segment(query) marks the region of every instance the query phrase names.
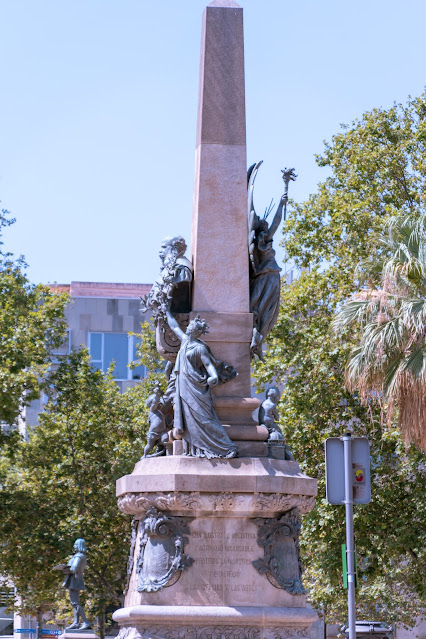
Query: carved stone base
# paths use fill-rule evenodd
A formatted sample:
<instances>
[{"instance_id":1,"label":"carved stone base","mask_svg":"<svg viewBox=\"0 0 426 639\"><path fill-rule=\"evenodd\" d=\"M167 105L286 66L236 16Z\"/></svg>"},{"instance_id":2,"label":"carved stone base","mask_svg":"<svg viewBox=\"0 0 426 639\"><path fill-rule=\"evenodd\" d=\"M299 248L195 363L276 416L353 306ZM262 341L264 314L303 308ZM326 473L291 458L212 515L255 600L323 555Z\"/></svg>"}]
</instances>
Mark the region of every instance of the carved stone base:
<instances>
[{"instance_id":1,"label":"carved stone base","mask_svg":"<svg viewBox=\"0 0 426 639\"><path fill-rule=\"evenodd\" d=\"M114 615L114 619L120 624L121 629L117 639L302 639L310 637L310 628L317 618L315 612L308 608L243 607L195 606L148 606L131 607L118 610Z\"/></svg>"},{"instance_id":2,"label":"carved stone base","mask_svg":"<svg viewBox=\"0 0 426 639\"><path fill-rule=\"evenodd\" d=\"M114 614L121 627L122 639L167 639L295 639L309 636L309 628L317 616L307 605L302 579L298 542L300 515L314 508L317 481L303 474L296 462L264 458L206 459L173 455L168 457L146 458L137 463L132 474L117 481L118 504L123 512L134 515L133 534L128 566L128 582L124 608Z\"/></svg>"}]
</instances>

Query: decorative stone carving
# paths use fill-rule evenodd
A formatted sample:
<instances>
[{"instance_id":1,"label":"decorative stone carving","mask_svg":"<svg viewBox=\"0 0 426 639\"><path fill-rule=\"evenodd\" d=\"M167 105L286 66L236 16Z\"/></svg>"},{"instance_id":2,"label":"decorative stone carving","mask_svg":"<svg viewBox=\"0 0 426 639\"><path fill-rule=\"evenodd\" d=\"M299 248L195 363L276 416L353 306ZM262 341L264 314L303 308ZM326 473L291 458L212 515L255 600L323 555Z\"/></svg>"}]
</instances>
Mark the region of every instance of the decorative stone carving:
<instances>
[{"instance_id":1,"label":"decorative stone carving","mask_svg":"<svg viewBox=\"0 0 426 639\"><path fill-rule=\"evenodd\" d=\"M288 628L284 629L280 628L274 628L269 630L269 635L268 639L298 639L302 638L309 637L309 628L296 629L298 628Z\"/></svg>"},{"instance_id":2,"label":"decorative stone carving","mask_svg":"<svg viewBox=\"0 0 426 639\"><path fill-rule=\"evenodd\" d=\"M303 639L310 636L308 629L288 628L281 628L277 627L260 629L256 627L226 626L212 626L197 628L186 626L167 626L154 625L147 627L142 627L122 628L119 633L116 639Z\"/></svg>"},{"instance_id":3,"label":"decorative stone carving","mask_svg":"<svg viewBox=\"0 0 426 639\"><path fill-rule=\"evenodd\" d=\"M197 639L197 632L194 628L188 627L178 627L170 628L172 627L151 626L153 627L141 628L139 634L140 639Z\"/></svg>"},{"instance_id":4,"label":"decorative stone carving","mask_svg":"<svg viewBox=\"0 0 426 639\"><path fill-rule=\"evenodd\" d=\"M276 322L278 316L280 295L280 268L276 261L273 246L273 237L281 222L284 208L284 220L288 198L288 186L290 181L297 179L293 169L282 170L285 189L270 226L267 221L273 204L266 210L262 220L255 212L253 197L254 182L262 161L250 167L248 171L248 223L249 235L248 240L250 264L250 310L253 314L254 327L251 348L252 355L263 359L262 350L262 345L270 331Z\"/></svg>"},{"instance_id":5,"label":"decorative stone carving","mask_svg":"<svg viewBox=\"0 0 426 639\"><path fill-rule=\"evenodd\" d=\"M212 503L212 508L215 510L233 510L237 503L237 502L242 500L235 494L231 493L220 493L219 495L211 497Z\"/></svg>"},{"instance_id":6,"label":"decorative stone carving","mask_svg":"<svg viewBox=\"0 0 426 639\"><path fill-rule=\"evenodd\" d=\"M253 521L259 526L258 535L258 544L264 548L264 558L256 560L253 564L260 574L265 574L272 585L278 588L282 588L293 595L306 593L301 580L302 569L300 557L298 541L301 525L296 509L279 518L257 519Z\"/></svg>"},{"instance_id":7,"label":"decorative stone carving","mask_svg":"<svg viewBox=\"0 0 426 639\"><path fill-rule=\"evenodd\" d=\"M199 630L197 639L260 639L261 630L257 628L229 627L226 627L222 627L210 628L206 628Z\"/></svg>"},{"instance_id":8,"label":"decorative stone carving","mask_svg":"<svg viewBox=\"0 0 426 639\"><path fill-rule=\"evenodd\" d=\"M139 523L138 519L134 518L132 522L132 529L130 550L127 565L127 580L125 589L123 594L125 595L127 594L134 565L134 557L136 542Z\"/></svg>"},{"instance_id":9,"label":"decorative stone carving","mask_svg":"<svg viewBox=\"0 0 426 639\"><path fill-rule=\"evenodd\" d=\"M184 510L196 511L201 507L200 496L200 492L191 492L189 493L171 493L158 496L156 502L157 507L162 510Z\"/></svg>"},{"instance_id":10,"label":"decorative stone carving","mask_svg":"<svg viewBox=\"0 0 426 639\"><path fill-rule=\"evenodd\" d=\"M189 556L184 554L184 547L189 538L182 536L189 533L188 520L178 517L168 517L153 507L149 507L145 518L140 523L141 534L139 554L136 567L138 578L137 591L155 592L176 582L180 575L180 571L185 570L194 562Z\"/></svg>"},{"instance_id":11,"label":"decorative stone carving","mask_svg":"<svg viewBox=\"0 0 426 639\"><path fill-rule=\"evenodd\" d=\"M129 493L121 496L118 500L118 506L121 511L133 515L143 515L151 506L163 511L181 511L193 515L202 511L207 512L232 510L234 514L241 513L283 513L295 508L302 514L309 512L315 506L315 497L307 495L286 495L271 493L220 493L176 492L174 493Z\"/></svg>"},{"instance_id":12,"label":"decorative stone carving","mask_svg":"<svg viewBox=\"0 0 426 639\"><path fill-rule=\"evenodd\" d=\"M141 639L262 639L261 630L256 628L248 628L227 626L209 627L198 629L188 627L176 628L158 627L155 626L147 628L140 629L140 635Z\"/></svg>"},{"instance_id":13,"label":"decorative stone carving","mask_svg":"<svg viewBox=\"0 0 426 639\"><path fill-rule=\"evenodd\" d=\"M286 512L298 507L298 509L301 514L305 514L311 510L312 510L315 504L315 497L305 496L286 495L274 494L267 494L259 493L254 495L255 510L275 512Z\"/></svg>"},{"instance_id":14,"label":"decorative stone carving","mask_svg":"<svg viewBox=\"0 0 426 639\"><path fill-rule=\"evenodd\" d=\"M141 636L139 631L134 627L121 627L117 636L116 639L140 639Z\"/></svg>"}]
</instances>

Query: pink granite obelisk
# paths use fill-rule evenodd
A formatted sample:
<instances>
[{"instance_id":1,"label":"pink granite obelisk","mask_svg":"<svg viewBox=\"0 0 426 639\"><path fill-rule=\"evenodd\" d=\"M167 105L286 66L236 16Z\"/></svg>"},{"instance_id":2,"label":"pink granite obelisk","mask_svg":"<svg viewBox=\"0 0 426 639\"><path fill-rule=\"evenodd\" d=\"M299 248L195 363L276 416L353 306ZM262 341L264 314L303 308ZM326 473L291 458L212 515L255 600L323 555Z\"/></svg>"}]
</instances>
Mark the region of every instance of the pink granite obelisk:
<instances>
[{"instance_id":1,"label":"pink granite obelisk","mask_svg":"<svg viewBox=\"0 0 426 639\"><path fill-rule=\"evenodd\" d=\"M193 310L207 320L211 330L205 340L210 346L215 356L233 365L238 372L238 378L214 389L215 407L220 420L230 428L229 433L232 439L258 442L250 446L239 443L240 454L266 454L266 445L258 441L266 438L267 434L257 427L251 416L259 401L251 398L250 359L250 344L254 320L249 310L249 271L247 205L247 172L244 65L243 10L234 0L215 0L206 7L203 15L195 173L192 237L192 253L194 269Z\"/></svg>"}]
</instances>

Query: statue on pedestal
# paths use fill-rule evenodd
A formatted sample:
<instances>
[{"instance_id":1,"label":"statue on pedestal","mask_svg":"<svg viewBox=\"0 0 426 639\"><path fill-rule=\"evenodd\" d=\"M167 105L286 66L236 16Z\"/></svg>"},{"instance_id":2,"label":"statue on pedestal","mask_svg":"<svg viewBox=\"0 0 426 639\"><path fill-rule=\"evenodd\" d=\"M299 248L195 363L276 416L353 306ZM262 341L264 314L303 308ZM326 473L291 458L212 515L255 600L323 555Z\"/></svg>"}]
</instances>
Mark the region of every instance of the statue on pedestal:
<instances>
[{"instance_id":1,"label":"statue on pedestal","mask_svg":"<svg viewBox=\"0 0 426 639\"><path fill-rule=\"evenodd\" d=\"M273 237L281 222L284 208L284 220L288 196L288 185L290 180L296 180L294 169L283 170L285 189L270 226L267 221L271 208L267 209L262 220L255 212L253 198L254 181L262 161L248 168L248 208L250 275L250 310L253 314L254 327L251 348L251 354L263 360L262 345L278 318L280 295L280 274L281 270L276 261L273 246Z\"/></svg>"},{"instance_id":2,"label":"statue on pedestal","mask_svg":"<svg viewBox=\"0 0 426 639\"><path fill-rule=\"evenodd\" d=\"M268 442L280 442L284 448L283 452L284 456L283 459L294 461L294 458L289 448L285 442L280 428L278 424L279 416L277 406L280 396L278 389L275 386L268 389L266 398L260 407L259 412L259 424L263 425L268 429L269 435Z\"/></svg>"},{"instance_id":3,"label":"statue on pedestal","mask_svg":"<svg viewBox=\"0 0 426 639\"><path fill-rule=\"evenodd\" d=\"M191 288L193 276L193 270L191 262L184 255L187 247L183 236L167 236L163 241L159 253L161 261L161 271L149 294L141 298L141 312L151 312L153 321L156 327L156 340L158 353L168 361L165 372L168 378L179 348L179 340L167 324L167 311L170 310L178 319L181 327L185 327L189 321L188 314L191 309Z\"/></svg>"},{"instance_id":4,"label":"statue on pedestal","mask_svg":"<svg viewBox=\"0 0 426 639\"><path fill-rule=\"evenodd\" d=\"M149 417L149 430L147 436L147 444L144 449L144 453L142 458L145 457L157 446L157 452L150 456L157 456L166 454L166 450L165 446L168 441L168 435L165 417L161 409L162 392L159 384L156 384L151 395L147 398L146 405L150 408Z\"/></svg>"},{"instance_id":5,"label":"statue on pedestal","mask_svg":"<svg viewBox=\"0 0 426 639\"><path fill-rule=\"evenodd\" d=\"M174 414L174 430L183 438L185 455L212 458L231 458L237 456L237 447L229 438L215 412L211 392L211 386L233 379L237 374L234 368L219 361L214 357L209 347L200 339L201 335L208 333L208 325L198 316L190 322L185 332L182 331L172 314L167 312L168 323L181 342L174 369L169 383L173 388Z\"/></svg>"},{"instance_id":6,"label":"statue on pedestal","mask_svg":"<svg viewBox=\"0 0 426 639\"><path fill-rule=\"evenodd\" d=\"M53 569L61 569L65 576L62 586L69 590L70 601L74 611L74 618L72 624L67 627L66 630L85 630L93 628L86 616L83 608L80 602L80 591L85 590L83 575L87 563L86 556L86 545L84 539L80 538L75 541L73 549L75 553L67 564L57 566ZM80 626L80 617L82 621Z\"/></svg>"},{"instance_id":7,"label":"statue on pedestal","mask_svg":"<svg viewBox=\"0 0 426 639\"><path fill-rule=\"evenodd\" d=\"M162 264L160 274L148 295L142 298L141 309L143 313L151 310L156 326L160 320L166 321L166 311L170 309L172 313L189 313L190 308L192 273L192 264L184 255L187 247L184 238L180 236L169 236L163 240L159 253Z\"/></svg>"}]
</instances>

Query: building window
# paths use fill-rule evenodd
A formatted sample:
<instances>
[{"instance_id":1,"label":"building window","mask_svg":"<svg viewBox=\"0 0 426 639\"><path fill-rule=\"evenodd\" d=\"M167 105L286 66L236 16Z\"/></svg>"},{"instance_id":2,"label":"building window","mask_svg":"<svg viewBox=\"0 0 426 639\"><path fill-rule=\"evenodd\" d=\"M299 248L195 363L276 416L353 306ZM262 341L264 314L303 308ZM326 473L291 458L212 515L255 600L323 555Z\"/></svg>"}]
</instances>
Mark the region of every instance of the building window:
<instances>
[{"instance_id":1,"label":"building window","mask_svg":"<svg viewBox=\"0 0 426 639\"><path fill-rule=\"evenodd\" d=\"M71 330L67 329L64 339L60 346L51 352L52 360L52 364L59 364L61 357L65 357L71 353Z\"/></svg>"},{"instance_id":2,"label":"building window","mask_svg":"<svg viewBox=\"0 0 426 639\"><path fill-rule=\"evenodd\" d=\"M89 334L89 350L93 365L100 370L106 373L112 361L116 362L115 363L113 374L114 379L119 380L135 380L142 379L146 374L146 370L144 366L138 366L132 370L128 366L131 362L137 360L137 356L136 352L140 341L135 336L131 336L126 333L109 333L93 332Z\"/></svg>"}]
</instances>

